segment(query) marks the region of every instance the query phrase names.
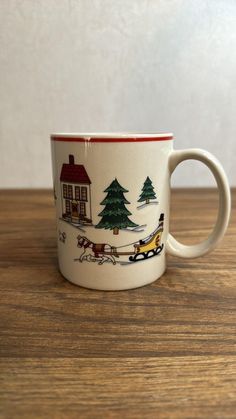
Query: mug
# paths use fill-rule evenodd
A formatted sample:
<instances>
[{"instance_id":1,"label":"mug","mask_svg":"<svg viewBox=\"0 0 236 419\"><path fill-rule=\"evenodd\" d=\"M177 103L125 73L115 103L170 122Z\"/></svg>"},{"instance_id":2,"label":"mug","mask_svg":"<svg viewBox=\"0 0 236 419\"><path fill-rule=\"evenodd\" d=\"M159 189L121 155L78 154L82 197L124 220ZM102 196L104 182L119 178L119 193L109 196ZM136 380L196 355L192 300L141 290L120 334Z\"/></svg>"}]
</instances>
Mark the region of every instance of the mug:
<instances>
[{"instance_id":1,"label":"mug","mask_svg":"<svg viewBox=\"0 0 236 419\"><path fill-rule=\"evenodd\" d=\"M227 179L223 169L217 159L208 152L200 149L173 150L173 135L169 133L149 134L119 133L81 134L51 134L54 193L56 208L59 269L63 276L73 283L90 289L107 290L122 290L136 288L151 283L162 276L166 268L166 254L187 258L196 258L212 250L223 236L227 227L230 211L230 192ZM206 164L213 174L218 185L219 197L219 207L217 220L213 230L207 239L201 243L190 246L184 245L177 241L169 232L170 178L178 163L188 159L198 160Z\"/></svg>"}]
</instances>

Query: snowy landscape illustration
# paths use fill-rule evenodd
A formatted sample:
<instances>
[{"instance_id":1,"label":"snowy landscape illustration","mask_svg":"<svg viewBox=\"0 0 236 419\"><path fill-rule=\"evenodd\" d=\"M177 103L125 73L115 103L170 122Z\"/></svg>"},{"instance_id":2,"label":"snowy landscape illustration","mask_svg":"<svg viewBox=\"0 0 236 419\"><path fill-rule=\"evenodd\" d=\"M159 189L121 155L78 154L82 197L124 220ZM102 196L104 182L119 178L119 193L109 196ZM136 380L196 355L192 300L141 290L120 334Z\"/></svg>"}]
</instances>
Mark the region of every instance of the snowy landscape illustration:
<instances>
[{"instance_id":1,"label":"snowy landscape illustration","mask_svg":"<svg viewBox=\"0 0 236 419\"><path fill-rule=\"evenodd\" d=\"M111 179L110 183L101 193L106 194L100 203L104 208L97 215L101 219L95 224L93 219L94 213L92 210L92 182L84 165L75 163L74 155L70 154L67 162L62 164L60 175L60 181L61 203L62 211L60 219L78 230L77 241L77 247L82 250L81 256L74 261L86 262L96 262L100 265L106 262L112 263L114 266L122 256L128 258L127 264L147 259L160 254L163 248L161 241L161 236L163 231L164 219L164 213L160 214L159 223L155 230L146 237L141 240L126 244L118 248L107 243L94 243L87 235L91 228L98 229L110 230L113 236L118 236L121 231L127 231L137 233L144 230L145 224L141 225L135 222L135 217L127 207L130 203L126 197L129 191L125 186L121 184L117 178ZM140 188L141 192L139 197L137 197L137 203L141 203L136 209L141 209L151 205L158 205L156 192L149 176L147 176L143 184ZM64 245L66 242L66 234L59 231L59 239ZM55 200L58 196L55 193Z\"/></svg>"}]
</instances>

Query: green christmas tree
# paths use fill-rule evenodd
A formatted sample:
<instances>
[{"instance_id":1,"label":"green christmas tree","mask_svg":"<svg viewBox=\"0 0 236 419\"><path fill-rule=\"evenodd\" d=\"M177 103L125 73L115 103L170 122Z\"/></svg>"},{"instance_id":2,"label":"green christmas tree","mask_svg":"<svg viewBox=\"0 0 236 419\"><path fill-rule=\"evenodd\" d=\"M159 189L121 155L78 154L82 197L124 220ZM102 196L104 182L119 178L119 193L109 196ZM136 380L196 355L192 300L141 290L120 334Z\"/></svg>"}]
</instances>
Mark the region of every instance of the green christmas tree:
<instances>
[{"instance_id":1,"label":"green christmas tree","mask_svg":"<svg viewBox=\"0 0 236 419\"><path fill-rule=\"evenodd\" d=\"M140 195L138 202L141 202L146 201L146 204L149 204L149 200L152 199L156 199L156 195L152 183L151 179L148 177L147 177L144 183L141 194Z\"/></svg>"},{"instance_id":2,"label":"green christmas tree","mask_svg":"<svg viewBox=\"0 0 236 419\"><path fill-rule=\"evenodd\" d=\"M101 228L113 230L113 234L119 234L119 229L130 227L134 227L138 226L127 217L133 214L126 208L125 204L130 204L123 194L128 192L128 190L124 189L119 183L117 179L112 181L109 187L104 190L107 194L106 198L100 203L106 207L98 214L102 218L95 228Z\"/></svg>"}]
</instances>

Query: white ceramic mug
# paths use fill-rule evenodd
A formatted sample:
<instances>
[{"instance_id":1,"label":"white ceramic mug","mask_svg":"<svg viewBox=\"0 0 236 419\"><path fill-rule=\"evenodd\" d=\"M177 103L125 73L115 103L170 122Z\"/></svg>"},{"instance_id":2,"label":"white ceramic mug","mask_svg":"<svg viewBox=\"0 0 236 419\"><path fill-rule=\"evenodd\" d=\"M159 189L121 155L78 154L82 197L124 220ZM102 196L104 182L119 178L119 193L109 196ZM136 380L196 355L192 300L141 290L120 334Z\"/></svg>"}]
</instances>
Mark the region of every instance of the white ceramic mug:
<instances>
[{"instance_id":1,"label":"white ceramic mug","mask_svg":"<svg viewBox=\"0 0 236 419\"><path fill-rule=\"evenodd\" d=\"M226 176L219 162L209 152L197 149L173 151L173 134L83 134L55 134L51 136L54 187L57 217L58 250L59 266L62 275L75 284L94 289L107 290L120 290L136 288L155 281L163 274L166 268L166 253L181 257L191 258L198 257L212 250L223 236L228 223L230 211L230 192ZM219 193L219 209L216 224L208 239L198 245L188 246L178 243L169 231L170 177L176 166L182 161L189 159L199 160L207 165L216 179Z\"/></svg>"}]
</instances>

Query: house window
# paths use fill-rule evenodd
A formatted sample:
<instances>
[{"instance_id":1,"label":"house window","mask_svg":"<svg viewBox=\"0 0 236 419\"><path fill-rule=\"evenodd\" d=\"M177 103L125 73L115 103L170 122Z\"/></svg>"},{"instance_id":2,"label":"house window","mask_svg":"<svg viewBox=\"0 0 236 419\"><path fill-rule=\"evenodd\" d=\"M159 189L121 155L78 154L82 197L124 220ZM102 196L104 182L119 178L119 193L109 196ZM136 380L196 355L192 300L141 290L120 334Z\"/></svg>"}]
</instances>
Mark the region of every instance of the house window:
<instances>
[{"instance_id":1,"label":"house window","mask_svg":"<svg viewBox=\"0 0 236 419\"><path fill-rule=\"evenodd\" d=\"M66 209L66 213L69 214L71 213L71 205L69 200L66 200L65 203Z\"/></svg>"},{"instance_id":2,"label":"house window","mask_svg":"<svg viewBox=\"0 0 236 419\"><path fill-rule=\"evenodd\" d=\"M81 187L81 201L87 201L87 187Z\"/></svg>"},{"instance_id":3,"label":"house window","mask_svg":"<svg viewBox=\"0 0 236 419\"><path fill-rule=\"evenodd\" d=\"M81 202L80 205L80 215L85 216L86 214L86 206L84 202Z\"/></svg>"},{"instance_id":4,"label":"house window","mask_svg":"<svg viewBox=\"0 0 236 419\"><path fill-rule=\"evenodd\" d=\"M65 184L63 184L63 198L67 198L67 185Z\"/></svg>"},{"instance_id":5,"label":"house window","mask_svg":"<svg viewBox=\"0 0 236 419\"><path fill-rule=\"evenodd\" d=\"M80 187L76 186L75 187L75 198L76 200L80 200Z\"/></svg>"},{"instance_id":6,"label":"house window","mask_svg":"<svg viewBox=\"0 0 236 419\"><path fill-rule=\"evenodd\" d=\"M70 199L73 199L73 190L72 185L68 185L68 196L66 196Z\"/></svg>"}]
</instances>

